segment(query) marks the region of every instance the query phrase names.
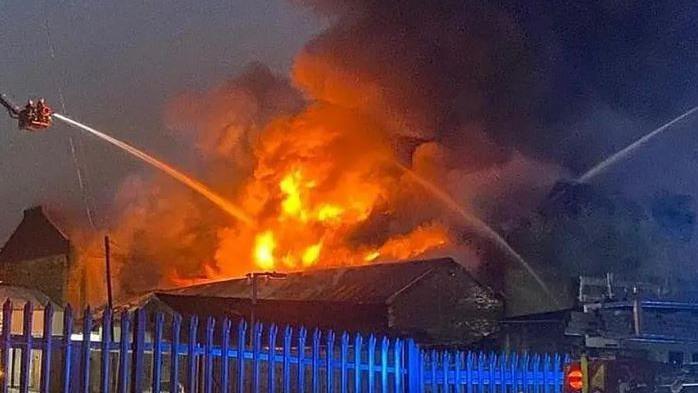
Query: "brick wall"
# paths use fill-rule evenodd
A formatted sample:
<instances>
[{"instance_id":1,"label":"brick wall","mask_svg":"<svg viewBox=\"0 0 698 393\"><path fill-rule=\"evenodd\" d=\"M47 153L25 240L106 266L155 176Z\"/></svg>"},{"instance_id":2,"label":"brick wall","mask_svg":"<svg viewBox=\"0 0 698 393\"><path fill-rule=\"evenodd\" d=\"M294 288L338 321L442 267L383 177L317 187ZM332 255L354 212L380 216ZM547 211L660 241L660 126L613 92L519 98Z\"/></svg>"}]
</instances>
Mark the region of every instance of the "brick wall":
<instances>
[{"instance_id":1,"label":"brick wall","mask_svg":"<svg viewBox=\"0 0 698 393\"><path fill-rule=\"evenodd\" d=\"M47 295L55 302L62 305L67 303L68 289L68 281L69 259L68 255L58 255L48 257L25 261L12 262L3 264L0 279L5 283L13 285L37 289Z\"/></svg>"}]
</instances>

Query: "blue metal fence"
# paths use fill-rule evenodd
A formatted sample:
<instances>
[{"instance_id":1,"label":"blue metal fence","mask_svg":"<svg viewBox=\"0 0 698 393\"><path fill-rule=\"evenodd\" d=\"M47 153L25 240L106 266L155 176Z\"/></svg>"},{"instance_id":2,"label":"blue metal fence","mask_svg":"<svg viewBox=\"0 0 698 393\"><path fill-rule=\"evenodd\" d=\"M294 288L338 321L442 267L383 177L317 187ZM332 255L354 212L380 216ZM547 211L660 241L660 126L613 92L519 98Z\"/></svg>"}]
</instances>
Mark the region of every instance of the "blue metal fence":
<instances>
[{"instance_id":1,"label":"blue metal fence","mask_svg":"<svg viewBox=\"0 0 698 393\"><path fill-rule=\"evenodd\" d=\"M461 351L420 351L419 384L425 392L515 392L531 392L560 393L562 388L563 372L563 362L568 360L557 354L528 354Z\"/></svg>"},{"instance_id":2,"label":"blue metal fence","mask_svg":"<svg viewBox=\"0 0 698 393\"><path fill-rule=\"evenodd\" d=\"M344 333L337 335L332 331L308 330L301 328L256 325L251 333L244 322L234 323L228 319L207 318L201 321L196 316L183 321L179 316L149 315L143 310L122 313L115 319L107 309L98 321L93 321L89 308L78 327L69 306L58 316L50 305L37 314L28 302L21 313L21 324L14 320L10 301L4 303L0 339L0 393L19 392L172 392L396 392L559 392L562 378L560 356L510 355L423 350L410 339Z\"/></svg>"}]
</instances>

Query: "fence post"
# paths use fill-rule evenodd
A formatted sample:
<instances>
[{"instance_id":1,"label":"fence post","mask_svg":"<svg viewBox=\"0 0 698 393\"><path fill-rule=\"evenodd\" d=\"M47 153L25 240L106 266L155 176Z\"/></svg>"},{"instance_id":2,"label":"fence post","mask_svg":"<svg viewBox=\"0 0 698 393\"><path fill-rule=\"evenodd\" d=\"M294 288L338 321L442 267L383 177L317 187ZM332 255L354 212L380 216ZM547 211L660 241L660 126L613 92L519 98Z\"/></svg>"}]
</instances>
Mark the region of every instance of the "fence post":
<instances>
[{"instance_id":1,"label":"fence post","mask_svg":"<svg viewBox=\"0 0 698 393\"><path fill-rule=\"evenodd\" d=\"M182 317L178 314L174 314L172 322L171 342L170 359L170 381L171 389L173 392L178 390L179 380L179 349Z\"/></svg>"},{"instance_id":2,"label":"fence post","mask_svg":"<svg viewBox=\"0 0 698 393\"><path fill-rule=\"evenodd\" d=\"M530 361L530 357L528 353L524 351L521 361L521 366L520 370L521 376L521 382L523 391L528 391L528 386Z\"/></svg>"},{"instance_id":3,"label":"fence post","mask_svg":"<svg viewBox=\"0 0 698 393\"><path fill-rule=\"evenodd\" d=\"M340 393L347 393L347 361L349 342L349 335L345 330L341 336L340 364Z\"/></svg>"},{"instance_id":4,"label":"fence post","mask_svg":"<svg viewBox=\"0 0 698 393\"><path fill-rule=\"evenodd\" d=\"M519 386L518 370L520 366L519 357L517 353L513 353L511 356L510 370L512 383L512 391L518 391Z\"/></svg>"},{"instance_id":5,"label":"fence post","mask_svg":"<svg viewBox=\"0 0 698 393\"><path fill-rule=\"evenodd\" d=\"M162 313L159 312L155 314L154 323L153 351L152 372L152 389L153 393L160 393L161 383L161 372L162 366L161 362L162 356L162 341L164 317ZM171 387L170 391L172 391Z\"/></svg>"},{"instance_id":6,"label":"fence post","mask_svg":"<svg viewBox=\"0 0 698 393\"><path fill-rule=\"evenodd\" d=\"M506 391L508 382L507 374L508 354L503 352L499 354L499 362L498 364L500 372L501 386L501 391Z\"/></svg>"},{"instance_id":7,"label":"fence post","mask_svg":"<svg viewBox=\"0 0 698 393\"><path fill-rule=\"evenodd\" d=\"M252 392L257 393L259 392L260 384L260 361L261 343L261 339L263 327L261 323L255 323L251 328L253 329L252 356Z\"/></svg>"},{"instance_id":8,"label":"fence post","mask_svg":"<svg viewBox=\"0 0 698 393\"><path fill-rule=\"evenodd\" d=\"M488 361L489 365L489 381L492 391L495 391L497 382L496 379L497 356L497 354L493 351L489 353Z\"/></svg>"},{"instance_id":9,"label":"fence post","mask_svg":"<svg viewBox=\"0 0 698 393\"><path fill-rule=\"evenodd\" d=\"M446 350L444 350L442 354L442 359L443 381L443 385L444 391L449 391L449 382L450 360L450 353Z\"/></svg>"},{"instance_id":10,"label":"fence post","mask_svg":"<svg viewBox=\"0 0 698 393\"><path fill-rule=\"evenodd\" d=\"M368 348L368 392L373 393L375 390L375 370L374 368L375 364L375 360L376 338L374 334L369 335Z\"/></svg>"},{"instance_id":11,"label":"fence post","mask_svg":"<svg viewBox=\"0 0 698 393\"><path fill-rule=\"evenodd\" d=\"M420 350L414 339L407 339L407 391L410 393L422 392L421 379L421 371Z\"/></svg>"},{"instance_id":12,"label":"fence post","mask_svg":"<svg viewBox=\"0 0 698 393\"><path fill-rule=\"evenodd\" d=\"M517 393L519 386L519 376L518 372L519 362L519 355L515 352L511 354L510 359L509 368L509 372L511 376L511 389Z\"/></svg>"},{"instance_id":13,"label":"fence post","mask_svg":"<svg viewBox=\"0 0 698 393\"><path fill-rule=\"evenodd\" d=\"M302 326L299 331L298 338L298 365L297 392L305 392L305 350L307 334L307 330Z\"/></svg>"},{"instance_id":14,"label":"fence post","mask_svg":"<svg viewBox=\"0 0 698 393\"><path fill-rule=\"evenodd\" d=\"M319 393L319 375L320 363L319 359L320 353L320 347L321 331L317 328L313 331L312 354L312 366L311 370L312 386L312 393Z\"/></svg>"},{"instance_id":15,"label":"fence post","mask_svg":"<svg viewBox=\"0 0 698 393\"><path fill-rule=\"evenodd\" d=\"M245 366L245 354L246 350L245 343L247 338L246 333L246 328L247 326L245 321L241 320L238 326L238 349L237 353L238 357L237 378L237 389L238 393L246 393L244 376Z\"/></svg>"},{"instance_id":16,"label":"fence post","mask_svg":"<svg viewBox=\"0 0 698 393\"><path fill-rule=\"evenodd\" d=\"M41 393L49 393L50 389L51 365L52 351L53 323L52 325L54 312L52 303L50 301L46 306L44 312L43 340L41 375L41 385L40 389Z\"/></svg>"},{"instance_id":17,"label":"fence post","mask_svg":"<svg viewBox=\"0 0 698 393\"><path fill-rule=\"evenodd\" d=\"M473 393L474 387L473 385L475 364L476 360L474 352L468 351L464 354L465 362L465 389L466 393Z\"/></svg>"},{"instance_id":18,"label":"fence post","mask_svg":"<svg viewBox=\"0 0 698 393\"><path fill-rule=\"evenodd\" d=\"M403 386L404 371L403 356L403 340L398 338L394 342L394 382L395 386L394 391L397 393L401 393L404 391Z\"/></svg>"},{"instance_id":19,"label":"fence post","mask_svg":"<svg viewBox=\"0 0 698 393\"><path fill-rule=\"evenodd\" d=\"M530 381L533 386L537 385L541 383L541 378L539 374L539 372L541 368L541 358L540 354L535 354L533 357L533 362L532 371L530 375L532 376L531 381Z\"/></svg>"},{"instance_id":20,"label":"fence post","mask_svg":"<svg viewBox=\"0 0 698 393\"><path fill-rule=\"evenodd\" d=\"M361 392L361 377L362 373L361 368L361 363L362 345L363 337L357 333L355 337L354 350L354 392Z\"/></svg>"},{"instance_id":21,"label":"fence post","mask_svg":"<svg viewBox=\"0 0 698 393\"><path fill-rule=\"evenodd\" d=\"M63 356L63 368L62 372L63 376L62 383L62 392L71 392L72 356L72 347L73 345L71 337L73 333L73 315L71 306L68 304L64 310L63 331L63 339L64 343Z\"/></svg>"},{"instance_id":22,"label":"fence post","mask_svg":"<svg viewBox=\"0 0 698 393\"><path fill-rule=\"evenodd\" d=\"M437 377L438 357L439 355L436 350L432 349L430 353L430 375L432 391L435 392L438 392Z\"/></svg>"},{"instance_id":23,"label":"fence post","mask_svg":"<svg viewBox=\"0 0 698 393\"><path fill-rule=\"evenodd\" d=\"M110 385L109 380L110 382L109 373L111 365L109 361L110 358L112 314L111 310L108 306L103 313L102 324L101 360L101 385L100 383L101 392L108 393Z\"/></svg>"},{"instance_id":24,"label":"fence post","mask_svg":"<svg viewBox=\"0 0 698 393\"><path fill-rule=\"evenodd\" d=\"M460 350L455 352L454 367L455 367L454 372L454 377L455 393L462 393L462 382L461 378L462 358L463 354Z\"/></svg>"},{"instance_id":25,"label":"fence post","mask_svg":"<svg viewBox=\"0 0 698 393\"><path fill-rule=\"evenodd\" d=\"M276 325L273 324L269 326L268 333L268 346L269 350L268 357L268 378L267 391L272 393L276 391L275 386L276 356L277 334L278 329Z\"/></svg>"},{"instance_id":26,"label":"fence post","mask_svg":"<svg viewBox=\"0 0 698 393\"><path fill-rule=\"evenodd\" d=\"M386 336L383 336L381 343L381 392L388 392L388 353L390 341Z\"/></svg>"},{"instance_id":27,"label":"fence post","mask_svg":"<svg viewBox=\"0 0 698 393\"><path fill-rule=\"evenodd\" d=\"M119 374L118 393L126 393L128 389L129 373L129 364L128 360L129 356L131 315L128 311L123 311L121 315L120 328L119 357Z\"/></svg>"},{"instance_id":28,"label":"fence post","mask_svg":"<svg viewBox=\"0 0 698 393\"><path fill-rule=\"evenodd\" d=\"M10 363L11 341L12 310L12 304L9 298L3 303L2 348L2 393L9 393L9 388Z\"/></svg>"},{"instance_id":29,"label":"fence post","mask_svg":"<svg viewBox=\"0 0 698 393\"><path fill-rule=\"evenodd\" d=\"M12 304L9 298L3 303L2 348L2 393L9 393L9 388L10 363L11 341L12 309Z\"/></svg>"},{"instance_id":30,"label":"fence post","mask_svg":"<svg viewBox=\"0 0 698 393\"><path fill-rule=\"evenodd\" d=\"M143 391L144 369L144 347L146 323L145 312L142 308L135 311L134 327L133 332L134 337L133 344L133 360L132 383L131 389L134 393L137 392L139 393Z\"/></svg>"},{"instance_id":31,"label":"fence post","mask_svg":"<svg viewBox=\"0 0 698 393\"><path fill-rule=\"evenodd\" d=\"M561 362L561 357L559 353L554 354L551 380L554 384L554 393L560 393L562 385L560 382L562 378L559 377L559 374L562 367Z\"/></svg>"},{"instance_id":32,"label":"fence post","mask_svg":"<svg viewBox=\"0 0 698 393\"><path fill-rule=\"evenodd\" d=\"M291 391L290 363L291 359L291 345L293 330L290 326L286 325L284 332L284 338L283 361L283 393L290 393Z\"/></svg>"},{"instance_id":33,"label":"fence post","mask_svg":"<svg viewBox=\"0 0 698 393\"><path fill-rule=\"evenodd\" d=\"M28 393L29 389L29 380L31 360L32 336L33 306L31 302L26 302L23 311L23 326L22 351L20 375L20 393Z\"/></svg>"},{"instance_id":34,"label":"fence post","mask_svg":"<svg viewBox=\"0 0 698 393\"><path fill-rule=\"evenodd\" d=\"M83 339L82 343L81 372L81 391L84 393L89 393L90 389L90 354L92 323L92 312L89 306L84 310L83 321Z\"/></svg>"},{"instance_id":35,"label":"fence post","mask_svg":"<svg viewBox=\"0 0 698 393\"><path fill-rule=\"evenodd\" d=\"M221 390L223 393L227 393L230 391L229 384L229 354L231 323L230 319L226 317L222 323L221 334L222 338L221 351L222 356L221 359L221 376L220 380L221 386Z\"/></svg>"},{"instance_id":36,"label":"fence post","mask_svg":"<svg viewBox=\"0 0 698 393\"><path fill-rule=\"evenodd\" d=\"M206 322L204 357L204 393L212 393L213 377L213 335L215 327L215 322L214 318L209 316Z\"/></svg>"},{"instance_id":37,"label":"fence post","mask_svg":"<svg viewBox=\"0 0 698 393\"><path fill-rule=\"evenodd\" d=\"M335 334L333 330L329 330L326 339L327 343L326 354L326 392L333 392L334 370L334 359L335 338Z\"/></svg>"},{"instance_id":38,"label":"fence post","mask_svg":"<svg viewBox=\"0 0 698 393\"><path fill-rule=\"evenodd\" d=\"M546 353L543 359L543 392L548 393L550 393L550 387L548 384L548 370L550 367L550 354Z\"/></svg>"},{"instance_id":39,"label":"fence post","mask_svg":"<svg viewBox=\"0 0 698 393\"><path fill-rule=\"evenodd\" d=\"M196 351L198 327L198 320L197 316L191 316L189 321L187 355L188 357L187 368L187 387L186 392L196 392L196 374L197 358Z\"/></svg>"}]
</instances>

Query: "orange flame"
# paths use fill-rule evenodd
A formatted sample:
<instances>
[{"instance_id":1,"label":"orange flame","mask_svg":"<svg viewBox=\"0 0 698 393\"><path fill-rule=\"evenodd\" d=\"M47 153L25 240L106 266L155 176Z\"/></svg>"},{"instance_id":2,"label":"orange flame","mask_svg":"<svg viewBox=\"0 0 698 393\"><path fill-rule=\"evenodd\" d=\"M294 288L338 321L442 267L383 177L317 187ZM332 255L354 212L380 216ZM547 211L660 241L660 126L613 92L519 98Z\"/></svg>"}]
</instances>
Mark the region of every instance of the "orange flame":
<instances>
[{"instance_id":1,"label":"orange flame","mask_svg":"<svg viewBox=\"0 0 698 393\"><path fill-rule=\"evenodd\" d=\"M261 229L238 226L219 231L220 245L216 255L217 266L222 276L244 273L245 266L240 266L240 250L250 249L255 269L268 270L298 269L321 265L365 264L380 260L395 260L418 256L428 251L441 248L450 243L450 235L444 227L434 222L417 225L384 238L352 243L351 238L370 222L372 215L384 214L392 209L391 202L401 191L401 173L385 162L393 155L389 146L370 129L371 125L353 117L351 113L327 104L317 104L297 117L275 123L266 130L256 149L257 165L252 176L246 184L239 203L254 215Z\"/></svg>"},{"instance_id":2,"label":"orange flame","mask_svg":"<svg viewBox=\"0 0 698 393\"><path fill-rule=\"evenodd\" d=\"M269 270L273 268L275 264L274 250L276 246L276 242L272 231L266 231L256 236L253 256L258 266L264 270Z\"/></svg>"},{"instance_id":3,"label":"orange flame","mask_svg":"<svg viewBox=\"0 0 698 393\"><path fill-rule=\"evenodd\" d=\"M248 130L225 119L232 112L246 113L250 108L245 94L219 95L215 92L201 101L206 103L226 100L226 105L216 108L203 107L203 115L196 114L196 120L203 116L202 148L211 166L211 175L205 179L245 214L254 225L222 218L211 212L208 204L199 205L200 200L160 179L151 183L133 182L124 186L120 193L123 215L113 231L114 238L135 255L125 255L123 263L159 263L148 282L140 276L122 283L125 287L147 289L158 286L183 285L238 276L253 270L298 270L324 266L353 265L412 258L443 249L452 243L451 235L434 208L428 205L426 214L413 214L411 204L425 204L408 188L414 185L391 162L395 161L394 150L385 124L352 109L327 102L316 102L293 114L260 121L260 129ZM230 168L238 169L234 183L230 182ZM250 143L243 155L236 156L244 142ZM133 269L124 268L126 274Z\"/></svg>"}]
</instances>

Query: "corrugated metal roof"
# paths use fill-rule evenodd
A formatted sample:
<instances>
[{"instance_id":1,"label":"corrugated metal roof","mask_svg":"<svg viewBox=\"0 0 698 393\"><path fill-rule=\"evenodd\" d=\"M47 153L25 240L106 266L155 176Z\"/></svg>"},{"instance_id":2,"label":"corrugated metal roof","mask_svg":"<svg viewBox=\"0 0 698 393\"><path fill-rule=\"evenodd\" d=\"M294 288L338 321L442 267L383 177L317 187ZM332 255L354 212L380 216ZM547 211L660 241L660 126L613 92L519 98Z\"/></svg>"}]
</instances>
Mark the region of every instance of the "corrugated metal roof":
<instances>
[{"instance_id":1,"label":"corrugated metal roof","mask_svg":"<svg viewBox=\"0 0 698 393\"><path fill-rule=\"evenodd\" d=\"M0 262L5 263L31 260L55 255L68 254L70 250L70 243L66 235L50 220L41 207L34 207L24 211L24 216L21 222L14 232L10 237L0 252Z\"/></svg>"},{"instance_id":2,"label":"corrugated metal roof","mask_svg":"<svg viewBox=\"0 0 698 393\"><path fill-rule=\"evenodd\" d=\"M289 274L285 279L258 279L258 298L274 300L302 300L365 303L386 303L395 294L422 278L434 269L452 267L464 268L452 259L443 257L442 259L424 260L358 266L317 270L311 270ZM242 278L171 290L169 293L196 296L247 298L251 297L251 285L248 279Z\"/></svg>"}]
</instances>

